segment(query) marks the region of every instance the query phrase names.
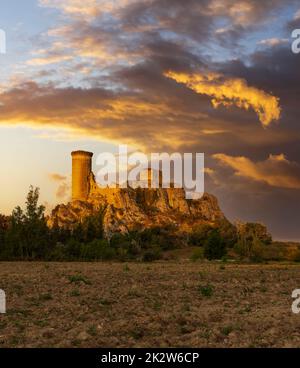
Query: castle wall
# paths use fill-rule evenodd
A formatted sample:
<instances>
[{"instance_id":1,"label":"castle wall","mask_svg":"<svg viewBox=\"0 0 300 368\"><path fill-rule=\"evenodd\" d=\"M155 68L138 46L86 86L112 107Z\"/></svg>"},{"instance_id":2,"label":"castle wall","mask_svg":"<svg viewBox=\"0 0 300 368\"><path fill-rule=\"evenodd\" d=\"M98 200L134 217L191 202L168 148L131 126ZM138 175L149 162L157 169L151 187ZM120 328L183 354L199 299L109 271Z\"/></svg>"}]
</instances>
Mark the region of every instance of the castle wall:
<instances>
[{"instance_id":1,"label":"castle wall","mask_svg":"<svg viewBox=\"0 0 300 368\"><path fill-rule=\"evenodd\" d=\"M72 200L79 200L83 201L87 200L89 194L90 188L89 177L92 171L92 159L93 153L88 152L84 151L73 151L72 154Z\"/></svg>"}]
</instances>

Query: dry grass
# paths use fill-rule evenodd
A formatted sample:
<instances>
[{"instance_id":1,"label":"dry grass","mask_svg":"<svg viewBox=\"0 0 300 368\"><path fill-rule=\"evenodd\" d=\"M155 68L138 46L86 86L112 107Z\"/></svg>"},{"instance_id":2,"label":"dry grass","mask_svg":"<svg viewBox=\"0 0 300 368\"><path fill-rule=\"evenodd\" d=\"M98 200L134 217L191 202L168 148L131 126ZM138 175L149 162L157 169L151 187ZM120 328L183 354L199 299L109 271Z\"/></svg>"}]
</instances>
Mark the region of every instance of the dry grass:
<instances>
[{"instance_id":1,"label":"dry grass","mask_svg":"<svg viewBox=\"0 0 300 368\"><path fill-rule=\"evenodd\" d=\"M296 265L222 265L215 263L195 263L186 261L176 262L160 262L151 264L135 263L124 264L118 263L0 263L0 288L5 290L7 297L7 315L0 315L0 347L184 347L279 347L288 346L300 347L300 316L291 313L291 294L293 289L300 288L300 267Z\"/></svg>"}]
</instances>

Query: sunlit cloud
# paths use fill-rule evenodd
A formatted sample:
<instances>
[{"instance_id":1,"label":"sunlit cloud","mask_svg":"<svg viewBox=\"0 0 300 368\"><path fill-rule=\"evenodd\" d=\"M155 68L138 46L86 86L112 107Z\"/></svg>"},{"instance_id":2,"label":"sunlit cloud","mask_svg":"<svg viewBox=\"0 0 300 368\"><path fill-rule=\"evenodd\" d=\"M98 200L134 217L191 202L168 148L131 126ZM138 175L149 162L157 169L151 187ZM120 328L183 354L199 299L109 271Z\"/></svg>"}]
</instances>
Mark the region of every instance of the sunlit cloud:
<instances>
[{"instance_id":1,"label":"sunlit cloud","mask_svg":"<svg viewBox=\"0 0 300 368\"><path fill-rule=\"evenodd\" d=\"M276 97L254 87L250 87L245 80L237 78L227 78L219 74L215 73L192 74L180 73L170 71L164 74L179 83L183 84L197 93L210 96L212 104L216 109L219 105L223 105L227 107L234 106L247 110L251 107L256 113L264 127L268 126L271 122L279 119L281 110L279 104L279 98Z\"/></svg>"},{"instance_id":2,"label":"sunlit cloud","mask_svg":"<svg viewBox=\"0 0 300 368\"><path fill-rule=\"evenodd\" d=\"M57 0L39 0L40 6L58 8L66 14L73 16L94 17L100 14L114 11L131 3L136 0L113 0L109 1L105 0L85 0L84 2L81 0L63 0L65 1Z\"/></svg>"},{"instance_id":3,"label":"sunlit cloud","mask_svg":"<svg viewBox=\"0 0 300 368\"><path fill-rule=\"evenodd\" d=\"M62 182L58 187L56 193L56 197L57 199L62 200L67 199L70 195L70 185L66 182Z\"/></svg>"},{"instance_id":4,"label":"sunlit cloud","mask_svg":"<svg viewBox=\"0 0 300 368\"><path fill-rule=\"evenodd\" d=\"M39 0L39 2L40 6L57 8L61 10L66 13L73 15L90 16L96 16L99 12L98 1L96 0L85 0L84 2L80 0L67 0L63 1L59 0Z\"/></svg>"},{"instance_id":5,"label":"sunlit cloud","mask_svg":"<svg viewBox=\"0 0 300 368\"><path fill-rule=\"evenodd\" d=\"M49 179L55 182L58 182L63 181L67 179L66 176L60 175L62 174L55 173L51 173L47 176L49 176Z\"/></svg>"},{"instance_id":6,"label":"sunlit cloud","mask_svg":"<svg viewBox=\"0 0 300 368\"><path fill-rule=\"evenodd\" d=\"M255 181L262 182L274 187L293 189L300 189L300 166L298 163L289 161L284 154L272 155L272 154L264 161L254 162L243 156L236 157L223 154L216 154L212 156L223 165L227 166L233 169L235 173L235 175L247 178Z\"/></svg>"},{"instance_id":7,"label":"sunlit cloud","mask_svg":"<svg viewBox=\"0 0 300 368\"><path fill-rule=\"evenodd\" d=\"M48 176L50 180L56 183L58 183L58 186L56 190L55 195L58 200L63 200L67 198L70 194L70 184L69 184L67 176L62 175L58 173L49 173Z\"/></svg>"}]
</instances>

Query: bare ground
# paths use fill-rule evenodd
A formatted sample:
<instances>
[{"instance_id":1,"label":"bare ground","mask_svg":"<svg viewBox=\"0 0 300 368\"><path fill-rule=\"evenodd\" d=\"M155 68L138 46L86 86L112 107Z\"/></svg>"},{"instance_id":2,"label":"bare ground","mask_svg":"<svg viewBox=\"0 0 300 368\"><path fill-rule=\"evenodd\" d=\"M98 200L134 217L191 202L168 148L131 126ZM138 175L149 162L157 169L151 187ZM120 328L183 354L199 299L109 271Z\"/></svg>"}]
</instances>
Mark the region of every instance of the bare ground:
<instances>
[{"instance_id":1,"label":"bare ground","mask_svg":"<svg viewBox=\"0 0 300 368\"><path fill-rule=\"evenodd\" d=\"M195 263L187 261L147 263L0 263L0 286L7 294L7 313L0 316L0 347L300 347L300 316L291 312L292 290L300 287L300 267L296 265L275 264L271 265L240 265L212 263Z\"/></svg>"}]
</instances>

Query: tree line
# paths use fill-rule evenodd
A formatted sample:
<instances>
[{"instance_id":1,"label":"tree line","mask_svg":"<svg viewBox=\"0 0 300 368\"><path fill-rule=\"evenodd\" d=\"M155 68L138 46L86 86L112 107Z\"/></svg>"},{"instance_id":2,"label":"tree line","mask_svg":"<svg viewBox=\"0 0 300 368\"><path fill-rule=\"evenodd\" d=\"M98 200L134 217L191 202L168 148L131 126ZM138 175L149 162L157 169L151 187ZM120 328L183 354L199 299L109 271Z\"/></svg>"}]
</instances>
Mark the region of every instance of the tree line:
<instances>
[{"instance_id":1,"label":"tree line","mask_svg":"<svg viewBox=\"0 0 300 368\"><path fill-rule=\"evenodd\" d=\"M39 204L39 189L31 186L28 193L24 210L19 206L15 208L10 216L0 215L0 260L25 260L68 261L83 260L87 261L116 259L122 261L133 259L134 260L151 261L160 259L165 251L188 246L192 246L196 248L193 255L193 259L205 258L211 260L224 258L232 249L238 256L255 260L259 260L263 247L272 242L272 238L268 233L266 227L260 224L253 223L239 224L235 226L225 219L214 225L204 224L195 226L189 234L176 233L171 225L148 228L141 231L130 231L126 234L116 233L109 239L105 238L103 228L103 218L105 209L101 208L93 215L85 218L71 229L61 227L56 222L50 229L47 225L44 206Z\"/></svg>"}]
</instances>

